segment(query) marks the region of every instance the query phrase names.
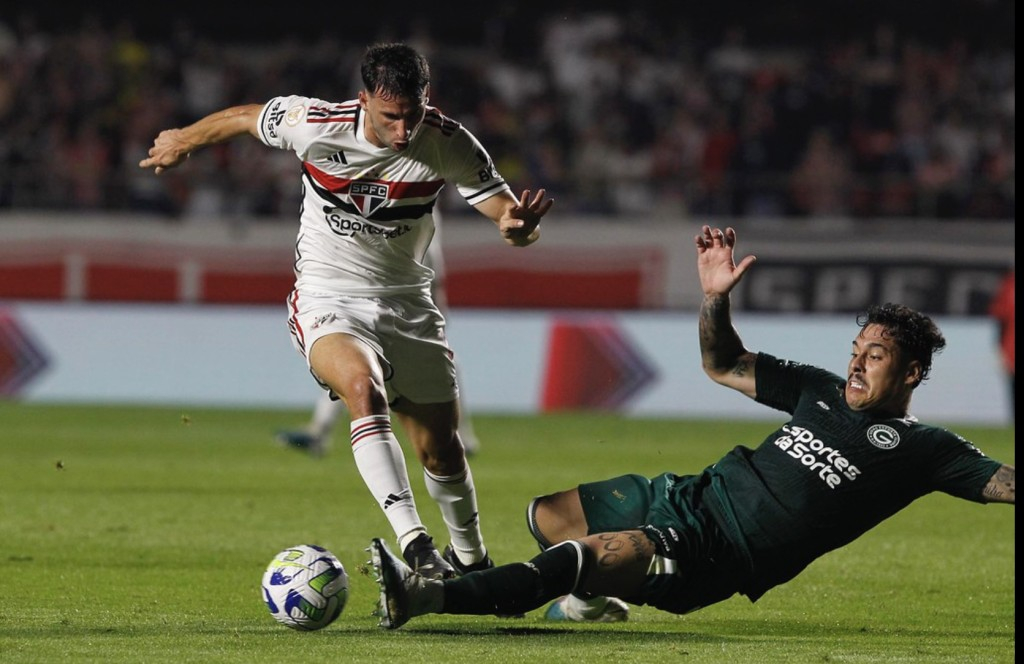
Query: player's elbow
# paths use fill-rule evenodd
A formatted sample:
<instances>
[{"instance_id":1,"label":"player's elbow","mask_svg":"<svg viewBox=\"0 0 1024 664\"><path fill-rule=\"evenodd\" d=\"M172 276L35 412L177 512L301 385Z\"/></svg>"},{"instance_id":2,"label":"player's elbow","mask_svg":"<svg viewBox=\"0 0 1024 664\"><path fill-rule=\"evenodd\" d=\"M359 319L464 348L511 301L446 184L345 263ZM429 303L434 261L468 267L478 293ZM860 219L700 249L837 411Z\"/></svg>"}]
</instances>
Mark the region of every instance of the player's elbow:
<instances>
[{"instance_id":1,"label":"player's elbow","mask_svg":"<svg viewBox=\"0 0 1024 664\"><path fill-rule=\"evenodd\" d=\"M705 360L702 364L703 371L711 380L717 383L723 383L727 374L727 370L719 366L710 363Z\"/></svg>"},{"instance_id":2,"label":"player's elbow","mask_svg":"<svg viewBox=\"0 0 1024 664\"><path fill-rule=\"evenodd\" d=\"M708 355L703 356L702 367L705 373L710 379L719 384L738 391L753 398L756 391L756 382L754 376L754 370L756 355L748 352L743 352L728 362L718 361Z\"/></svg>"}]
</instances>

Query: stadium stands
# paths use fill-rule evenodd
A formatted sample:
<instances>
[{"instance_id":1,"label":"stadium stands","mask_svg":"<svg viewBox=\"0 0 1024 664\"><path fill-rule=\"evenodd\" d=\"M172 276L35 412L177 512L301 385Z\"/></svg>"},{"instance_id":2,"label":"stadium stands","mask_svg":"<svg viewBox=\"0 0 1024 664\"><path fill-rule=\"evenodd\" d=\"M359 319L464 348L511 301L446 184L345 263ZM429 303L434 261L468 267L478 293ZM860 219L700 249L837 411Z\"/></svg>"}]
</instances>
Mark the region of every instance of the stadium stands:
<instances>
[{"instance_id":1,"label":"stadium stands","mask_svg":"<svg viewBox=\"0 0 1024 664\"><path fill-rule=\"evenodd\" d=\"M0 210L126 211L169 219L210 215L240 220L279 219L291 224L298 200L293 156L242 142L198 155L188 168L157 179L135 167L159 129L192 121L214 108L295 92L341 101L355 94L355 64L366 42L386 38L409 39L429 53L434 70L433 104L474 128L515 188L543 184L559 201L560 212L603 216L642 215L664 219L704 216L1013 219L1015 212L1015 86L1013 2L941 2L924 18L876 2L859 3L858 23L842 13L846 3L834 3L832 21L808 7L741 15L643 11L602 10L608 3L589 3L586 12L562 7L527 15L498 11L469 33L455 31L448 17L412 17L406 24L298 34L293 23L271 21L282 33L275 39L247 24L227 33L225 16L213 15L204 23L177 21L158 30L136 17L107 13L69 15L63 24L48 24L26 13L0 19Z\"/></svg>"}]
</instances>

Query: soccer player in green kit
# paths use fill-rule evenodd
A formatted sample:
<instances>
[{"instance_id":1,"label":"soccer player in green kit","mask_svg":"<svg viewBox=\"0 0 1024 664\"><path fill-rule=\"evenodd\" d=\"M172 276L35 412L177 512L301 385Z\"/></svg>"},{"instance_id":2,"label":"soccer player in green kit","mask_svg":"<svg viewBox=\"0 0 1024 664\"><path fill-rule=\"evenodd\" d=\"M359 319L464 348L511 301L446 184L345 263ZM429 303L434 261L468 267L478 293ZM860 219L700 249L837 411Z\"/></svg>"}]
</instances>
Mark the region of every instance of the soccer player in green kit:
<instances>
[{"instance_id":1,"label":"soccer player in green kit","mask_svg":"<svg viewBox=\"0 0 1024 664\"><path fill-rule=\"evenodd\" d=\"M846 378L818 368L747 350L731 322L729 294L756 259L751 255L734 262L735 231L704 227L696 239L699 277L704 296L699 315L699 338L704 370L711 379L770 407L789 413L792 418L754 449L738 445L715 464L694 475L622 476L533 499L528 510L529 529L544 551L528 562L510 564L447 581L430 580L415 574L377 538L368 549L381 584L380 625L393 630L415 616L431 613L474 614L515 614L533 610L554 599L546 614L549 619L594 622L625 621L630 603L684 614L740 594L754 601L775 586L792 579L817 558L852 541L920 497L936 490L974 502L1015 503L1015 468L987 457L967 440L947 430L922 424L908 412L913 391L929 376L933 355L946 345L941 332L927 316L899 304L875 305L859 316Z\"/></svg>"}]
</instances>

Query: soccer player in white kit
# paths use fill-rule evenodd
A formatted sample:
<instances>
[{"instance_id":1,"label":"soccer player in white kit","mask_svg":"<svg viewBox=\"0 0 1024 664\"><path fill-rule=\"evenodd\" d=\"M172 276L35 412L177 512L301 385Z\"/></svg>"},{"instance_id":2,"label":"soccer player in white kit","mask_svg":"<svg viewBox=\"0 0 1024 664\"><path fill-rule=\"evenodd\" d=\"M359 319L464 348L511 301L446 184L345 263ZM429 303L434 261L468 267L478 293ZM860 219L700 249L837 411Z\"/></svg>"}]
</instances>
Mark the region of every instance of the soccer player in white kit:
<instances>
[{"instance_id":1,"label":"soccer player in white kit","mask_svg":"<svg viewBox=\"0 0 1024 664\"><path fill-rule=\"evenodd\" d=\"M302 428L281 430L275 433L275 439L284 446L303 451L317 457L325 455L330 447L334 430L342 415L346 412L343 401L333 398L330 392L324 390L314 405L308 423ZM428 249L423 263L433 270L432 293L435 304L444 316L448 319L447 295L445 284L445 270L443 254L441 248L441 215L434 211L435 237ZM467 454L471 456L479 451L480 445L467 408L463 390L464 382L456 360L457 379L460 385L458 434Z\"/></svg>"},{"instance_id":2,"label":"soccer player in white kit","mask_svg":"<svg viewBox=\"0 0 1024 664\"><path fill-rule=\"evenodd\" d=\"M425 576L445 578L494 566L484 546L473 479L459 435L458 388L452 352L445 337L445 320L431 296L432 271L423 261L435 231L432 212L443 186L451 182L470 204L496 224L503 239L514 247L526 246L538 240L540 220L553 204L543 189L514 196L483 147L467 129L428 105L430 67L424 57L406 44L396 43L369 46L360 67L363 86L356 99L338 103L295 95L276 97L263 104L234 106L209 115L188 126L161 131L139 166L159 173L182 163L197 149L249 134L271 147L294 151L301 161L303 197L295 256L295 287L288 299L289 325L295 347L305 357L312 375L324 388L345 401L350 414L351 445L358 470L392 526L404 558ZM391 413L399 418L424 470L427 490L440 508L451 542L440 554L418 515L402 451L392 431Z\"/></svg>"}]
</instances>

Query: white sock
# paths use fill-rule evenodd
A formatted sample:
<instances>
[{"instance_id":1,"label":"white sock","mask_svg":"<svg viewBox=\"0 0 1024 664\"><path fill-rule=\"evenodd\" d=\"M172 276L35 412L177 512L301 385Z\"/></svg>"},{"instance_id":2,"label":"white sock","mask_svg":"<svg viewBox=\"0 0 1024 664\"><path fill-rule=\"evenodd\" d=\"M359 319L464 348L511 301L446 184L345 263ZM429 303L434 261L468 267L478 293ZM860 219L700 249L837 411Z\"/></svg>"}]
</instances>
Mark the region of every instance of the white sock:
<instances>
[{"instance_id":1,"label":"white sock","mask_svg":"<svg viewBox=\"0 0 1024 664\"><path fill-rule=\"evenodd\" d=\"M328 392L324 392L320 399L316 402L313 413L309 429L310 434L318 438L325 439L330 436L342 412L345 412L345 404L341 399L335 401L331 399Z\"/></svg>"},{"instance_id":2,"label":"white sock","mask_svg":"<svg viewBox=\"0 0 1024 664\"><path fill-rule=\"evenodd\" d=\"M451 539L451 545L460 561L467 565L477 563L487 555L482 540L475 489L471 473L468 464L463 472L448 477L433 475L424 468L424 480L428 492L438 505Z\"/></svg>"},{"instance_id":3,"label":"white sock","mask_svg":"<svg viewBox=\"0 0 1024 664\"><path fill-rule=\"evenodd\" d=\"M399 541L416 531L426 532L417 512L402 450L392 431L390 417L386 415L371 415L351 422L350 429L353 455L361 477L388 519Z\"/></svg>"}]
</instances>

